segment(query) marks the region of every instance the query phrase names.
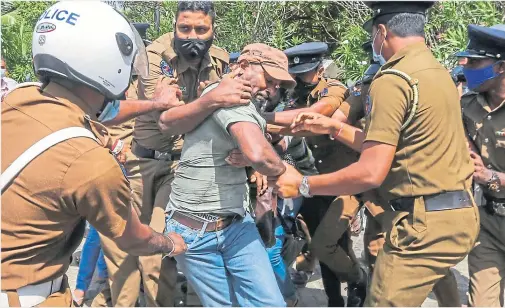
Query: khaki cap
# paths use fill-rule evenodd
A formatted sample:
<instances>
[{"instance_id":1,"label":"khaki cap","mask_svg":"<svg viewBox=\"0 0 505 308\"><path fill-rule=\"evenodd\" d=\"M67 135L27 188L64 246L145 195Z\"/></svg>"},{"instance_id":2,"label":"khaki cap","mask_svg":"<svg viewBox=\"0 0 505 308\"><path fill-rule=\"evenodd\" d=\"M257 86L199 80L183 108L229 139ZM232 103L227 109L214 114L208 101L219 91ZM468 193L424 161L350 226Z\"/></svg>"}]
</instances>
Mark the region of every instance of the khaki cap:
<instances>
[{"instance_id":1,"label":"khaki cap","mask_svg":"<svg viewBox=\"0 0 505 308\"><path fill-rule=\"evenodd\" d=\"M242 60L246 60L251 63L259 63L269 75L277 80L282 80L281 87L288 89L295 88L296 82L288 72L288 58L282 51L261 43L254 43L244 47L238 60L239 63Z\"/></svg>"}]
</instances>

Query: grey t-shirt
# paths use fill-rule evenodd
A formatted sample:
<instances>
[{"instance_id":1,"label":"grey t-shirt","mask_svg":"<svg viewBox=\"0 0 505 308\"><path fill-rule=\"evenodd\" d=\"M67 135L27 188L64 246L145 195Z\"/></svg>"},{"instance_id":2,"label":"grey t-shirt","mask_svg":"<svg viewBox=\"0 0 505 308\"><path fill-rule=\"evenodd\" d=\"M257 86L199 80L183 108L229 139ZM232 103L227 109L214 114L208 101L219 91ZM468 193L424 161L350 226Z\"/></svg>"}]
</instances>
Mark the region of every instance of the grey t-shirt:
<instances>
[{"instance_id":1,"label":"grey t-shirt","mask_svg":"<svg viewBox=\"0 0 505 308\"><path fill-rule=\"evenodd\" d=\"M253 103L248 105L228 108L222 108L217 110L193 131L185 135L180 162L176 170L168 205L167 210L174 209L185 212L219 214L224 215L235 214L244 215L249 203L249 188L245 168L237 168L226 163L225 159L232 149L238 148L238 144L228 132L227 128L231 124L238 122L250 122L256 124L264 133L266 126L266 122L257 111ZM214 84L206 88L202 95L218 85Z\"/></svg>"}]
</instances>

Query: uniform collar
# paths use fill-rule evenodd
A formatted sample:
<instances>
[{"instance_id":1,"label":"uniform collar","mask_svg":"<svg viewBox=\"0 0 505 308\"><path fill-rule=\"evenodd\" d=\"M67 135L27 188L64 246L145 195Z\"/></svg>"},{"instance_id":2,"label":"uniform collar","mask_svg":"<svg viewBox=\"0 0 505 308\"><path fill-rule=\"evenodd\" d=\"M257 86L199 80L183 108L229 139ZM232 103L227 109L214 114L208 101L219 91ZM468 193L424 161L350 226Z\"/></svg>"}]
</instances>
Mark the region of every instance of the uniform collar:
<instances>
[{"instance_id":1,"label":"uniform collar","mask_svg":"<svg viewBox=\"0 0 505 308\"><path fill-rule=\"evenodd\" d=\"M496 108L497 109L491 110L491 108L485 95L481 93L480 92L477 96L477 101L482 108L488 113L495 112L505 107L505 101L501 101L503 102Z\"/></svg>"},{"instance_id":2,"label":"uniform collar","mask_svg":"<svg viewBox=\"0 0 505 308\"><path fill-rule=\"evenodd\" d=\"M162 57L168 59L172 63L178 61L177 72L179 75L183 73L191 67L191 66L185 58L181 56L180 58L175 51L174 42L174 32L170 33L169 32L170 46L162 53ZM212 46L202 60L200 67L200 71L207 67L212 67L214 61L211 57L210 53L212 52Z\"/></svg>"},{"instance_id":3,"label":"uniform collar","mask_svg":"<svg viewBox=\"0 0 505 308\"><path fill-rule=\"evenodd\" d=\"M397 52L382 66L381 70L384 70L393 66L405 57L413 53L417 52L421 50L428 50L428 48L424 42L417 42L419 43L414 43L407 46L403 48Z\"/></svg>"},{"instance_id":4,"label":"uniform collar","mask_svg":"<svg viewBox=\"0 0 505 308\"><path fill-rule=\"evenodd\" d=\"M63 99L69 102L70 108L74 108L75 106L86 114L89 115L92 120L97 121L96 115L102 106L98 104L96 106L92 106L74 94L68 89L63 86L58 84L54 82L51 82L41 91L52 96L58 99Z\"/></svg>"},{"instance_id":5,"label":"uniform collar","mask_svg":"<svg viewBox=\"0 0 505 308\"><path fill-rule=\"evenodd\" d=\"M314 88L310 94L311 97L317 99L318 93L327 86L327 83L325 79L323 78L321 78L315 88Z\"/></svg>"}]
</instances>

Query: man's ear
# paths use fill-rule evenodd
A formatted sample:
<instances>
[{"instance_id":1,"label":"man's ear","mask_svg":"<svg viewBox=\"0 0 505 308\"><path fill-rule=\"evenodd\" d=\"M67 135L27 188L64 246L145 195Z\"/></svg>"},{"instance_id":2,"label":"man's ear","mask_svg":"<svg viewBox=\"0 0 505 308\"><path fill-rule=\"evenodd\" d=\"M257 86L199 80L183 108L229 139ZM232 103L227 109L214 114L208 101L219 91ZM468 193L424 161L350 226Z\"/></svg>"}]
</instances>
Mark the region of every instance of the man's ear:
<instances>
[{"instance_id":1,"label":"man's ear","mask_svg":"<svg viewBox=\"0 0 505 308\"><path fill-rule=\"evenodd\" d=\"M323 62L321 62L318 67L317 70L317 74L319 77L323 77L322 76L324 72L324 67L322 63Z\"/></svg>"},{"instance_id":2,"label":"man's ear","mask_svg":"<svg viewBox=\"0 0 505 308\"><path fill-rule=\"evenodd\" d=\"M498 61L497 70L498 70L497 73L502 74L505 72L505 60L500 60L502 61Z\"/></svg>"},{"instance_id":3,"label":"man's ear","mask_svg":"<svg viewBox=\"0 0 505 308\"><path fill-rule=\"evenodd\" d=\"M383 24L378 24L378 28L381 36L382 36L382 39L385 39L387 36L387 27Z\"/></svg>"}]
</instances>

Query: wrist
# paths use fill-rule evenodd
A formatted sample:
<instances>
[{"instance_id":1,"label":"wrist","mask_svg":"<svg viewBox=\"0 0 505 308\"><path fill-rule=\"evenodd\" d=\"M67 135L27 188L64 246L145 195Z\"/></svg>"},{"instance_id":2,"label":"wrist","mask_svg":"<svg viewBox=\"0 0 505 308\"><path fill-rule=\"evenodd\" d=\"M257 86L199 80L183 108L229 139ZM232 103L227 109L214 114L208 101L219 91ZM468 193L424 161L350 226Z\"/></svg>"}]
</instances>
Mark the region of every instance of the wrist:
<instances>
[{"instance_id":1,"label":"wrist","mask_svg":"<svg viewBox=\"0 0 505 308\"><path fill-rule=\"evenodd\" d=\"M214 99L213 98L212 91L215 91L213 90L212 90L205 95L200 96L199 101L200 99L200 103L205 109L210 110L215 110L221 108L221 102L217 101Z\"/></svg>"},{"instance_id":2,"label":"wrist","mask_svg":"<svg viewBox=\"0 0 505 308\"><path fill-rule=\"evenodd\" d=\"M171 238L169 234L165 237L168 239L169 244L167 245L168 251L164 252L170 257L171 257L175 250L175 243L173 239Z\"/></svg>"},{"instance_id":3,"label":"wrist","mask_svg":"<svg viewBox=\"0 0 505 308\"><path fill-rule=\"evenodd\" d=\"M344 123L342 122L337 121L331 125L330 128L329 136L331 140L335 140L336 139L340 136L342 132L344 127Z\"/></svg>"},{"instance_id":4,"label":"wrist","mask_svg":"<svg viewBox=\"0 0 505 308\"><path fill-rule=\"evenodd\" d=\"M501 182L500 177L499 177L497 172L493 170L488 170L490 169L486 170L490 173L490 176L485 178L487 178L485 185L486 184L489 190L496 192L500 192L501 188Z\"/></svg>"}]
</instances>

